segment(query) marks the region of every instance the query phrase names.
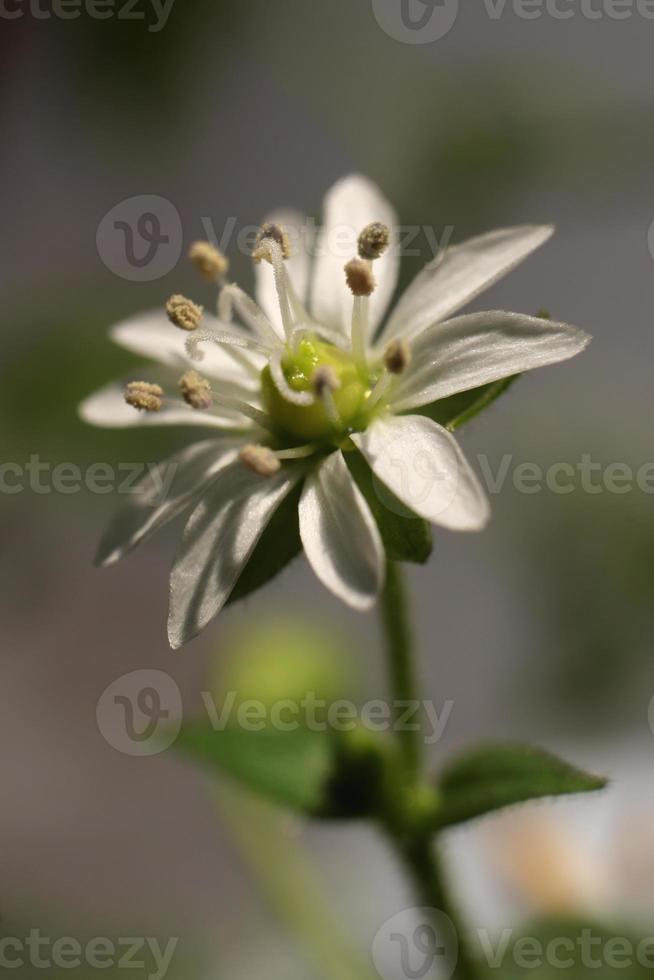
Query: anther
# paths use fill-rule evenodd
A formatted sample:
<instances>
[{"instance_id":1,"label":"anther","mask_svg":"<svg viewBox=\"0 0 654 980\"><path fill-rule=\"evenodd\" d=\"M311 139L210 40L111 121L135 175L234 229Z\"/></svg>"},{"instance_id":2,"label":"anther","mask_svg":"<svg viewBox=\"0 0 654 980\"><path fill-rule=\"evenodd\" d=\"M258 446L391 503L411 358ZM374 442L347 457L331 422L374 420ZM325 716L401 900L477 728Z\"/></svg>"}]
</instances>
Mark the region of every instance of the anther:
<instances>
[{"instance_id":1,"label":"anther","mask_svg":"<svg viewBox=\"0 0 654 980\"><path fill-rule=\"evenodd\" d=\"M178 383L184 401L193 408L197 410L206 410L212 407L213 402L210 382L195 370L188 370L180 379Z\"/></svg>"},{"instance_id":2,"label":"anther","mask_svg":"<svg viewBox=\"0 0 654 980\"><path fill-rule=\"evenodd\" d=\"M204 308L196 304L182 295L177 294L170 297L166 305L166 311L171 322L178 327L187 331L192 331L197 328L202 318Z\"/></svg>"},{"instance_id":3,"label":"anther","mask_svg":"<svg viewBox=\"0 0 654 980\"><path fill-rule=\"evenodd\" d=\"M327 392L332 393L342 386L339 379L333 368L327 365L324 365L317 368L313 374L312 379L313 388L318 398L323 398Z\"/></svg>"},{"instance_id":4,"label":"anther","mask_svg":"<svg viewBox=\"0 0 654 980\"><path fill-rule=\"evenodd\" d=\"M370 296L374 290L376 284L370 264L366 261L360 258L354 258L345 265L345 270L347 285L355 297Z\"/></svg>"},{"instance_id":5,"label":"anther","mask_svg":"<svg viewBox=\"0 0 654 980\"><path fill-rule=\"evenodd\" d=\"M143 381L134 381L127 384L124 393L124 398L127 403L136 409L149 412L158 412L162 409L163 390L158 384L154 384Z\"/></svg>"},{"instance_id":6,"label":"anther","mask_svg":"<svg viewBox=\"0 0 654 980\"><path fill-rule=\"evenodd\" d=\"M189 258L204 278L210 281L222 280L229 270L229 259L213 245L207 241L197 241L192 244L188 254Z\"/></svg>"},{"instance_id":7,"label":"anther","mask_svg":"<svg viewBox=\"0 0 654 980\"><path fill-rule=\"evenodd\" d=\"M270 245L271 240L279 246L281 252L282 259L287 259L291 256L290 242L288 234L282 226L272 223L265 223L261 228L257 236L252 254L254 261L259 262L263 260L273 263Z\"/></svg>"},{"instance_id":8,"label":"anther","mask_svg":"<svg viewBox=\"0 0 654 980\"><path fill-rule=\"evenodd\" d=\"M278 472L281 466L280 461L272 450L265 446L253 444L247 444L239 451L239 459L241 462L260 476L269 477Z\"/></svg>"},{"instance_id":9,"label":"anther","mask_svg":"<svg viewBox=\"0 0 654 980\"><path fill-rule=\"evenodd\" d=\"M358 237L358 254L362 259L371 260L377 259L385 252L389 245L390 241L390 232L388 226L379 222L373 222L365 227Z\"/></svg>"},{"instance_id":10,"label":"anther","mask_svg":"<svg viewBox=\"0 0 654 980\"><path fill-rule=\"evenodd\" d=\"M402 374L411 361L411 351L408 342L403 338L391 340L386 348L384 355L384 364L388 372L393 375L398 375Z\"/></svg>"}]
</instances>

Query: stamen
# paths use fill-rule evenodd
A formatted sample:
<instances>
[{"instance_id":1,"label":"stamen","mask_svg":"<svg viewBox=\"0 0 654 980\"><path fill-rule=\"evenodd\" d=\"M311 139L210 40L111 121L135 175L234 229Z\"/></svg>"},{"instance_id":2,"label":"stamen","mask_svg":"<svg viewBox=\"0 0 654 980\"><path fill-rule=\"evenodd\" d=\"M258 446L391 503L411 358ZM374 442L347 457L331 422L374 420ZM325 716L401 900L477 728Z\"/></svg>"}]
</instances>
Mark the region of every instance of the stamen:
<instances>
[{"instance_id":1,"label":"stamen","mask_svg":"<svg viewBox=\"0 0 654 980\"><path fill-rule=\"evenodd\" d=\"M278 458L270 448L260 445L248 444L243 446L239 453L239 460L252 470L259 475L266 477L272 476L280 470L281 464Z\"/></svg>"},{"instance_id":2,"label":"stamen","mask_svg":"<svg viewBox=\"0 0 654 980\"><path fill-rule=\"evenodd\" d=\"M189 370L179 379L179 387L184 401L196 410L206 410L212 407L213 402L210 382L195 370Z\"/></svg>"},{"instance_id":3,"label":"stamen","mask_svg":"<svg viewBox=\"0 0 654 980\"><path fill-rule=\"evenodd\" d=\"M345 266L345 271L347 284L354 296L370 296L375 288L376 284L370 263L360 258L352 258Z\"/></svg>"},{"instance_id":4,"label":"stamen","mask_svg":"<svg viewBox=\"0 0 654 980\"><path fill-rule=\"evenodd\" d=\"M295 447L283 450L276 451L275 455L280 460L292 460L306 458L314 455L317 450L317 446L313 444L309 444L301 446Z\"/></svg>"},{"instance_id":5,"label":"stamen","mask_svg":"<svg viewBox=\"0 0 654 980\"><path fill-rule=\"evenodd\" d=\"M217 394L213 392L213 403L219 406L239 413L250 419L262 428L270 432L274 431L274 425L269 415L239 398L222 394Z\"/></svg>"},{"instance_id":6,"label":"stamen","mask_svg":"<svg viewBox=\"0 0 654 980\"><path fill-rule=\"evenodd\" d=\"M312 381L315 393L321 399L326 391L334 392L342 385L336 373L329 365L324 365L317 368L314 372L312 377Z\"/></svg>"},{"instance_id":7,"label":"stamen","mask_svg":"<svg viewBox=\"0 0 654 980\"><path fill-rule=\"evenodd\" d=\"M390 232L388 226L379 222L375 222L366 226L360 234L358 240L358 254L362 259L373 260L378 259L386 250L390 242Z\"/></svg>"},{"instance_id":8,"label":"stamen","mask_svg":"<svg viewBox=\"0 0 654 980\"><path fill-rule=\"evenodd\" d=\"M268 250L269 256L273 266L274 278L285 336L288 343L290 342L294 326L294 319L291 308L291 289L284 265L284 250L274 239L266 239L264 243Z\"/></svg>"},{"instance_id":9,"label":"stamen","mask_svg":"<svg viewBox=\"0 0 654 980\"><path fill-rule=\"evenodd\" d=\"M317 323L310 322L294 327L291 337L291 346L295 351L302 336L314 334L322 338L332 345L342 350L348 351L350 346L344 336Z\"/></svg>"},{"instance_id":10,"label":"stamen","mask_svg":"<svg viewBox=\"0 0 654 980\"><path fill-rule=\"evenodd\" d=\"M137 409L148 412L157 412L161 410L164 392L161 386L143 381L134 381L127 384L124 393L124 398L127 403Z\"/></svg>"},{"instance_id":11,"label":"stamen","mask_svg":"<svg viewBox=\"0 0 654 980\"><path fill-rule=\"evenodd\" d=\"M274 352L270 359L269 364L272 379L279 392L285 400L297 405L304 406L309 406L314 404L315 400L313 395L307 391L297 391L290 387L284 373L281 361L282 357L281 352Z\"/></svg>"},{"instance_id":12,"label":"stamen","mask_svg":"<svg viewBox=\"0 0 654 980\"><path fill-rule=\"evenodd\" d=\"M369 296L364 296L354 295L353 305L351 333L352 352L355 359L360 365L365 366L366 362L366 346L368 334L369 322Z\"/></svg>"},{"instance_id":13,"label":"stamen","mask_svg":"<svg viewBox=\"0 0 654 980\"><path fill-rule=\"evenodd\" d=\"M283 259L288 259L291 254L290 242L288 234L282 226L272 223L264 223L257 236L254 249L252 254L255 261L258 262L264 260L272 263L272 258L270 254L270 247L269 242L274 241L280 248Z\"/></svg>"},{"instance_id":14,"label":"stamen","mask_svg":"<svg viewBox=\"0 0 654 980\"><path fill-rule=\"evenodd\" d=\"M340 387L340 381L332 368L326 365L317 368L313 375L312 380L315 393L322 403L326 414L330 421L335 426L341 425L341 418L332 393Z\"/></svg>"},{"instance_id":15,"label":"stamen","mask_svg":"<svg viewBox=\"0 0 654 980\"><path fill-rule=\"evenodd\" d=\"M239 287L235 284L230 284L222 289L218 302L218 314L220 319L230 324L233 318L234 308L246 325L250 327L265 345L266 350L281 346L281 341L265 314L255 302Z\"/></svg>"},{"instance_id":16,"label":"stamen","mask_svg":"<svg viewBox=\"0 0 654 980\"><path fill-rule=\"evenodd\" d=\"M209 281L220 281L226 276L229 269L229 261L226 256L208 241L197 241L192 244L189 251L189 259L196 267L202 276Z\"/></svg>"},{"instance_id":17,"label":"stamen","mask_svg":"<svg viewBox=\"0 0 654 980\"><path fill-rule=\"evenodd\" d=\"M268 353L268 349L256 341L248 337L222 332L215 333L203 329L192 334L186 339L185 346L187 353L192 360L199 361L204 359L204 353L200 348L200 344L211 342L221 345L254 350L266 354Z\"/></svg>"},{"instance_id":18,"label":"stamen","mask_svg":"<svg viewBox=\"0 0 654 980\"><path fill-rule=\"evenodd\" d=\"M398 375L402 374L411 361L411 350L409 344L405 339L400 338L391 340L387 346L384 355L384 364L388 372L392 375Z\"/></svg>"},{"instance_id":19,"label":"stamen","mask_svg":"<svg viewBox=\"0 0 654 980\"><path fill-rule=\"evenodd\" d=\"M166 311L171 322L178 327L187 331L193 331L198 327L203 315L203 307L196 304L182 295L177 294L170 297L166 305Z\"/></svg>"},{"instance_id":20,"label":"stamen","mask_svg":"<svg viewBox=\"0 0 654 980\"><path fill-rule=\"evenodd\" d=\"M387 391L392 381L392 376L385 370L376 383L369 395L366 404L366 408L369 410L373 409L378 403Z\"/></svg>"}]
</instances>

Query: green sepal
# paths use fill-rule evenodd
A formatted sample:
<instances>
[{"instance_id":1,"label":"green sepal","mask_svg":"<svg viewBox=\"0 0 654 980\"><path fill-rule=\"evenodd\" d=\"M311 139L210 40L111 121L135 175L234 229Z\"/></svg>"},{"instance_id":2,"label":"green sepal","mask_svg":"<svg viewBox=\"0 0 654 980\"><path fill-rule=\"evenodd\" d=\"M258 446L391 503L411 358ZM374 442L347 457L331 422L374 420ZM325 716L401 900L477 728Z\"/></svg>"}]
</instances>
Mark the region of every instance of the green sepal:
<instances>
[{"instance_id":1,"label":"green sepal","mask_svg":"<svg viewBox=\"0 0 654 980\"><path fill-rule=\"evenodd\" d=\"M439 829L464 822L508 806L534 799L595 791L605 788L606 780L586 773L542 750L522 745L493 745L468 751L448 765L437 780L437 787L440 793L440 805L437 821Z\"/></svg>"},{"instance_id":2,"label":"green sepal","mask_svg":"<svg viewBox=\"0 0 654 980\"><path fill-rule=\"evenodd\" d=\"M441 399L415 410L415 414L424 415L442 425L450 431L458 429L485 410L507 391L521 375L513 375L506 378L463 392Z\"/></svg>"},{"instance_id":3,"label":"green sepal","mask_svg":"<svg viewBox=\"0 0 654 980\"><path fill-rule=\"evenodd\" d=\"M377 487L371 470L364 458L357 450L343 453L351 474L368 505L378 526L387 556L389 560L410 562L424 564L432 553L432 533L429 523L413 514L387 489L383 488L383 498Z\"/></svg>"},{"instance_id":4,"label":"green sepal","mask_svg":"<svg viewBox=\"0 0 654 980\"><path fill-rule=\"evenodd\" d=\"M260 588L282 571L302 550L302 546L299 531L298 505L302 486L298 485L287 496L274 514L237 581L226 603L226 605L244 598Z\"/></svg>"}]
</instances>

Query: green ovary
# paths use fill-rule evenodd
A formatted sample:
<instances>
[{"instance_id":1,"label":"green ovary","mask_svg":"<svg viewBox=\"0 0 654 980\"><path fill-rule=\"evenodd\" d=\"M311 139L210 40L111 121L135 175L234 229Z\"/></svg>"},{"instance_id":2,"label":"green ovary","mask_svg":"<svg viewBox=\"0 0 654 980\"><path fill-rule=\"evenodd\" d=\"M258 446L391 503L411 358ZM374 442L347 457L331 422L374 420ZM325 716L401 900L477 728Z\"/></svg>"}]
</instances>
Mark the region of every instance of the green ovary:
<instances>
[{"instance_id":1,"label":"green ovary","mask_svg":"<svg viewBox=\"0 0 654 980\"><path fill-rule=\"evenodd\" d=\"M272 418L281 435L296 441L308 442L319 441L337 443L355 429L365 427L366 421L366 403L373 380L365 369L355 363L350 354L324 342L308 338L301 341L296 351L285 355L282 361L282 367L287 381L292 390L313 392L312 378L318 367L330 367L339 381L339 386L333 393L333 398L339 417L339 423L336 427L326 412L323 402L316 398L314 404L307 406L297 405L284 398L275 385L268 366L261 372L263 405Z\"/></svg>"}]
</instances>

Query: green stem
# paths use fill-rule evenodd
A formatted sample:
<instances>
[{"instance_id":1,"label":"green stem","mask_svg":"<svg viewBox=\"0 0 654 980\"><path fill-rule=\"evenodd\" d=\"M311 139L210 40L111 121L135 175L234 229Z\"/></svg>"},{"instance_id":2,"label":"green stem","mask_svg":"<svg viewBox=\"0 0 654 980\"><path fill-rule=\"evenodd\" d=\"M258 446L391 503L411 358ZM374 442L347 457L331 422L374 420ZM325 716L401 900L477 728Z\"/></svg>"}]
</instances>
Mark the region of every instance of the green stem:
<instances>
[{"instance_id":1,"label":"green stem","mask_svg":"<svg viewBox=\"0 0 654 980\"><path fill-rule=\"evenodd\" d=\"M467 938L454 903L451 899L432 832L426 828L415 810L422 783L421 758L421 732L398 729L396 733L401 755L402 769L400 784L395 790L405 797L398 807L396 800L390 800L386 823L386 830L409 875L420 905L440 911L451 920L458 938L458 961L452 980L480 980L481 971L469 948ZM389 561L382 605L382 617L387 639L388 660L395 719L404 711L398 702L417 701L413 657L413 644L406 592L400 565Z\"/></svg>"},{"instance_id":2,"label":"green stem","mask_svg":"<svg viewBox=\"0 0 654 980\"><path fill-rule=\"evenodd\" d=\"M405 585L399 563L387 561L385 585L382 598L382 617L387 639L388 658L391 692L393 703L393 714L396 724L396 732L402 752L406 777L412 782L420 768L421 756L421 733L402 723L402 716L406 714L406 701L416 701L416 683L412 655L413 639L409 616Z\"/></svg>"}]
</instances>

